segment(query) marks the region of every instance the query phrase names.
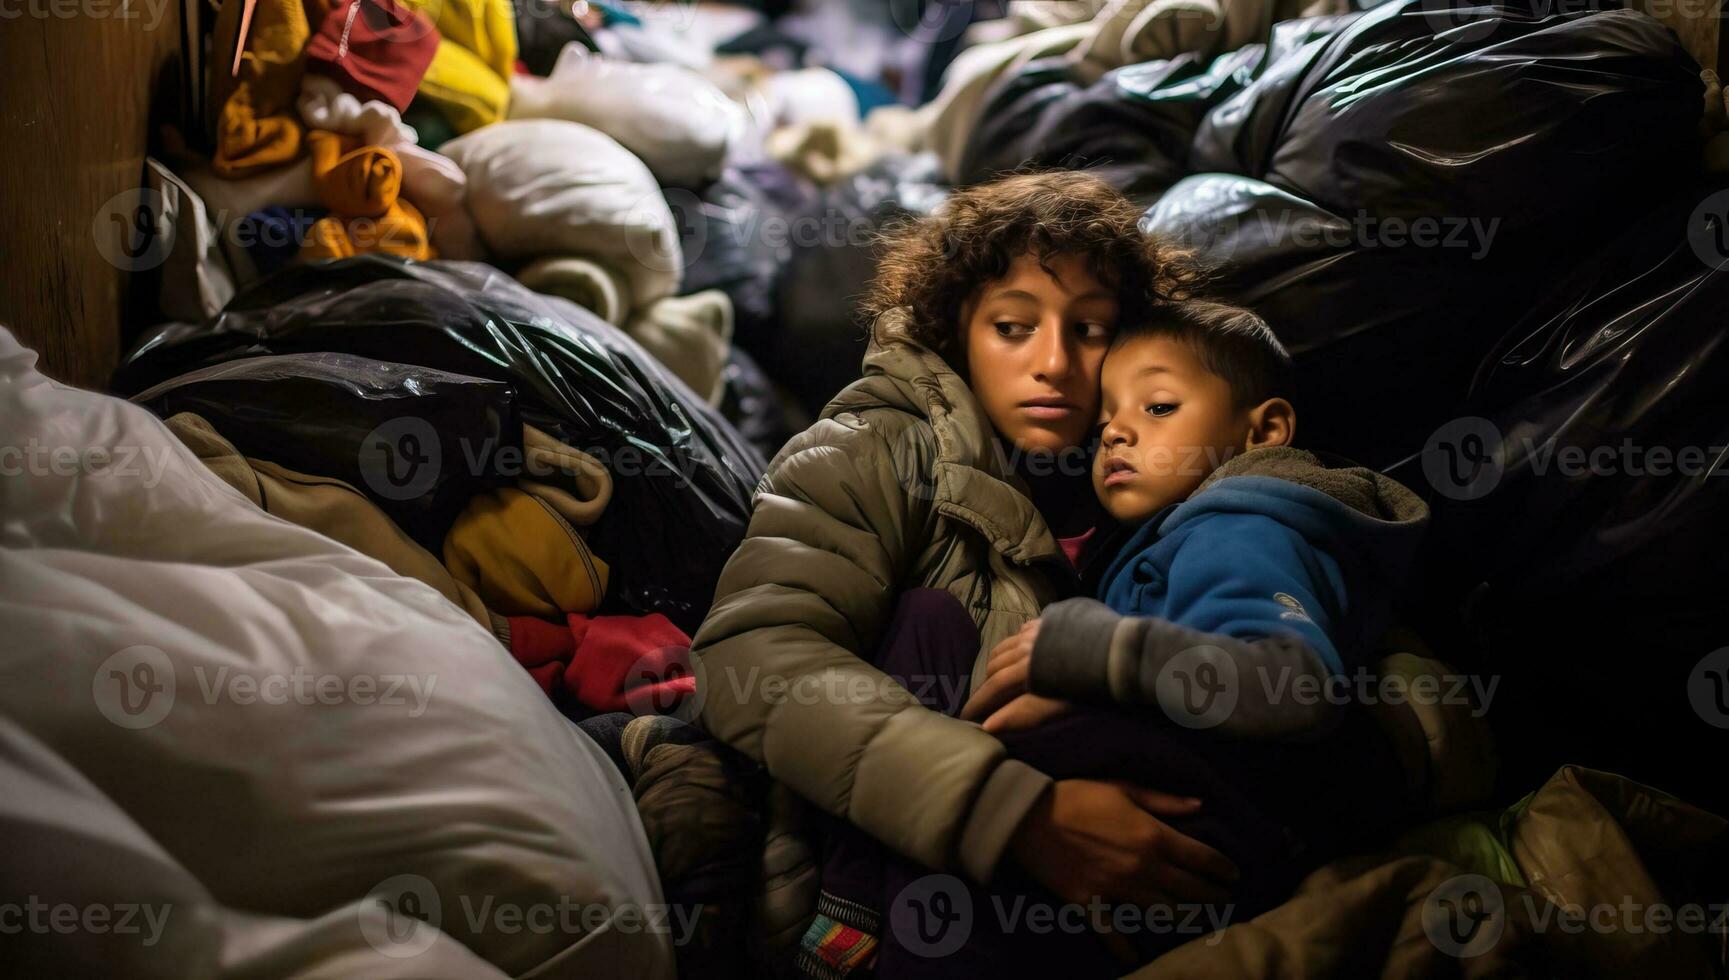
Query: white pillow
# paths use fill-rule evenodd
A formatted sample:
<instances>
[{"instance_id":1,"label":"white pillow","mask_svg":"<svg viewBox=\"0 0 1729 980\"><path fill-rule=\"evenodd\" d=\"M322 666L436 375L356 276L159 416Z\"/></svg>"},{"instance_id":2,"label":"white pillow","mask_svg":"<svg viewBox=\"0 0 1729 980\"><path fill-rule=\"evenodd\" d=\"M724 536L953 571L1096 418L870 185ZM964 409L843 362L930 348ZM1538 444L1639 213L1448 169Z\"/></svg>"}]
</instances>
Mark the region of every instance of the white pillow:
<instances>
[{"instance_id":1,"label":"white pillow","mask_svg":"<svg viewBox=\"0 0 1729 980\"><path fill-rule=\"evenodd\" d=\"M507 973L671 976L671 935L642 925L662 901L652 860L626 785L599 749L554 710L535 684L488 632L429 587L311 531L266 515L214 476L146 410L115 398L60 386L33 369L34 356L0 328L0 650L0 712L75 768L223 906L309 921L349 905L362 912L322 928L347 929L387 956L414 952L422 935L446 934ZM371 898L417 892L438 930L395 934L364 927ZM562 911L549 932L533 932L511 917L568 907L583 910L572 931Z\"/></svg>"},{"instance_id":2,"label":"white pillow","mask_svg":"<svg viewBox=\"0 0 1729 980\"><path fill-rule=\"evenodd\" d=\"M443 145L440 150L460 166L468 178L466 205L491 253L508 258L530 259L551 256L576 256L596 261L627 280L635 309L675 293L682 277L683 257L674 219L654 177L641 161L607 135L571 121L541 119L506 121L482 127Z\"/></svg>"},{"instance_id":3,"label":"white pillow","mask_svg":"<svg viewBox=\"0 0 1729 980\"><path fill-rule=\"evenodd\" d=\"M577 122L603 132L637 155L662 184L695 189L720 175L732 133L742 124L742 109L702 75L677 64L631 62L594 55L578 42L565 46L550 76L544 79L520 74L512 77L509 118L551 118Z\"/></svg>"}]
</instances>

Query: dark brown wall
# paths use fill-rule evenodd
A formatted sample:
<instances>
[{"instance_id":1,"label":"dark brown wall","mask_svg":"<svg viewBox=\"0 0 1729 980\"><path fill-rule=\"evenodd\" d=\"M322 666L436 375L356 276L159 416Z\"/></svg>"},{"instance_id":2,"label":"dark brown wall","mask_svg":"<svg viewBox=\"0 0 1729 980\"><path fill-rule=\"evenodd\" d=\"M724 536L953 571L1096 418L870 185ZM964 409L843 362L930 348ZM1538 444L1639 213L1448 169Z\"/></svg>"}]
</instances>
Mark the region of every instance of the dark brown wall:
<instances>
[{"instance_id":1,"label":"dark brown wall","mask_svg":"<svg viewBox=\"0 0 1729 980\"><path fill-rule=\"evenodd\" d=\"M153 97L178 107L182 14L178 0L126 0L131 18L120 18L123 0L13 0L0 9L0 73L5 97L0 98L0 322L41 354L45 371L60 380L86 386L103 386L118 357L129 275L101 253L118 245L119 226L97 216L118 193L140 185ZM95 227L112 237L99 248Z\"/></svg>"}]
</instances>

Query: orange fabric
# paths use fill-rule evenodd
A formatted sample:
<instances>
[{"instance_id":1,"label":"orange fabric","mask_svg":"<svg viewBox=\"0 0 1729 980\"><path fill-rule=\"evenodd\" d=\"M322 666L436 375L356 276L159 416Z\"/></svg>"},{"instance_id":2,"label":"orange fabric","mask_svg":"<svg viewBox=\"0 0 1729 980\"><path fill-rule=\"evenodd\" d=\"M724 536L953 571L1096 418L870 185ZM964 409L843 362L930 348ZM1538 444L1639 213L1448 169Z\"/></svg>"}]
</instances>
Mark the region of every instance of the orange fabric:
<instances>
[{"instance_id":1,"label":"orange fabric","mask_svg":"<svg viewBox=\"0 0 1729 980\"><path fill-rule=\"evenodd\" d=\"M288 163L298 156L302 143L302 129L292 109L303 75L305 49L311 29L301 0L258 0L242 41L238 24L224 25L222 36L240 40L238 73L230 75L234 62L223 56L212 62L209 69L217 75L212 87L221 100L216 120L212 170L219 176L231 179L250 175ZM244 5L237 2L226 16L237 20Z\"/></svg>"},{"instance_id":2,"label":"orange fabric","mask_svg":"<svg viewBox=\"0 0 1729 980\"><path fill-rule=\"evenodd\" d=\"M344 258L367 253L392 254L418 260L434 259L436 253L430 244L425 219L413 205L405 200L399 200L381 217L343 219L333 215L319 219L312 227L299 255L305 260Z\"/></svg>"},{"instance_id":3,"label":"orange fabric","mask_svg":"<svg viewBox=\"0 0 1729 980\"><path fill-rule=\"evenodd\" d=\"M293 117L287 115L259 116L253 107L251 90L243 85L235 91L223 108L219 117L217 144L211 165L215 173L225 178L239 178L288 163L298 156L301 146L301 127Z\"/></svg>"},{"instance_id":4,"label":"orange fabric","mask_svg":"<svg viewBox=\"0 0 1729 980\"><path fill-rule=\"evenodd\" d=\"M424 260L434 257L425 218L413 204L400 197L402 167L398 155L389 148L361 144L358 138L314 130L307 137L314 188L331 213L314 224L300 252L303 259L330 259L377 252Z\"/></svg>"},{"instance_id":5,"label":"orange fabric","mask_svg":"<svg viewBox=\"0 0 1729 980\"><path fill-rule=\"evenodd\" d=\"M396 203L400 194L402 169L400 159L392 149L371 145L361 145L358 137L342 136L324 131L314 131L307 136L314 186L323 202L333 213L346 217L381 217Z\"/></svg>"}]
</instances>

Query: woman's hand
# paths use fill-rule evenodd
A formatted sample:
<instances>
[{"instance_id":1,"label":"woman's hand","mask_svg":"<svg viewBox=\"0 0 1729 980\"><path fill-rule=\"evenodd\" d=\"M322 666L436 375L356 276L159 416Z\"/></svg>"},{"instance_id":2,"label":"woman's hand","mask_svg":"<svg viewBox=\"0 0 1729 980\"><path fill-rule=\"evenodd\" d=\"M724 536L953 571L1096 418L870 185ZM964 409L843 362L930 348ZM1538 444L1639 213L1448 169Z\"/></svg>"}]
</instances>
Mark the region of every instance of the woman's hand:
<instances>
[{"instance_id":1,"label":"woman's hand","mask_svg":"<svg viewBox=\"0 0 1729 980\"><path fill-rule=\"evenodd\" d=\"M1032 809L1013 835L1010 846L1017 860L1030 875L1065 901L1087 905L1095 898L1144 906L1185 903L1212 904L1229 901L1229 886L1238 879L1237 867L1220 852L1169 827L1157 817L1187 816L1199 810L1202 802L1120 782L1073 779L1057 781Z\"/></svg>"},{"instance_id":2,"label":"woman's hand","mask_svg":"<svg viewBox=\"0 0 1729 980\"><path fill-rule=\"evenodd\" d=\"M963 720L980 721L988 718L1015 699L1028 694L1032 650L1036 643L1041 620L1033 619L1023 625L1017 633L1001 641L988 655L985 680L962 707L960 716Z\"/></svg>"}]
</instances>

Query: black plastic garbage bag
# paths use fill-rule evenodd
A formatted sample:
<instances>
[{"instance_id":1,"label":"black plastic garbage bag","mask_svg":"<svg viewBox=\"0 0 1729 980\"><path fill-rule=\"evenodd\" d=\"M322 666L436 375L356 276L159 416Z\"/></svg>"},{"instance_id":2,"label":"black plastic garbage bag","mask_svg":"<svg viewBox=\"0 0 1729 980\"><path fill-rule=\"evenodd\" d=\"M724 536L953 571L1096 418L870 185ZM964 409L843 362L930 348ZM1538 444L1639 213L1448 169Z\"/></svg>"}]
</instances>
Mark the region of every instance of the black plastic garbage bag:
<instances>
[{"instance_id":1,"label":"black plastic garbage bag","mask_svg":"<svg viewBox=\"0 0 1729 980\"><path fill-rule=\"evenodd\" d=\"M1378 247L1372 236L1386 228L1328 211L1255 179L1212 173L1188 178L1171 189L1143 220L1143 228L1192 248L1213 270L1211 288L1221 296L1254 309L1266 319L1296 360L1302 443L1345 455L1371 466L1386 466L1402 458L1462 400L1479 359L1522 311L1519 299L1537 276L1537 261L1510 270L1483 260L1496 257L1480 223L1432 221L1419 226L1421 245L1403 239L1399 247Z\"/></svg>"},{"instance_id":2,"label":"black plastic garbage bag","mask_svg":"<svg viewBox=\"0 0 1729 980\"><path fill-rule=\"evenodd\" d=\"M492 462L499 450L521 451L522 431L510 385L470 376L339 353L326 352L243 358L191 371L142 391L133 399L165 418L184 411L205 416L243 455L266 460L306 474L339 479L366 493L410 537L437 556L452 522L476 492L504 482Z\"/></svg>"},{"instance_id":3,"label":"black plastic garbage bag","mask_svg":"<svg viewBox=\"0 0 1729 980\"><path fill-rule=\"evenodd\" d=\"M790 438L805 426L801 424L803 413L796 411L754 360L742 349L735 346L730 352L722 377L723 385L719 408L723 416L735 426L742 437L766 458L772 458Z\"/></svg>"},{"instance_id":4,"label":"black plastic garbage bag","mask_svg":"<svg viewBox=\"0 0 1729 980\"><path fill-rule=\"evenodd\" d=\"M1271 64L1254 83L1212 111L1195 137L1191 158L1197 170L1225 171L1258 178L1339 214L1363 210L1379 218L1432 216L1501 217L1503 235L1593 211L1608 187L1618 194L1692 155L1703 90L1696 65L1669 29L1639 11L1491 5L1444 10L1425 0L1383 4Z\"/></svg>"},{"instance_id":5,"label":"black plastic garbage bag","mask_svg":"<svg viewBox=\"0 0 1729 980\"><path fill-rule=\"evenodd\" d=\"M1250 82L1236 87L1211 107L1193 135L1189 158L1192 169L1198 172L1223 172L1262 176L1283 131L1283 122L1306 92L1303 84L1325 53L1333 50L1330 40L1363 17L1362 13L1287 21L1274 25L1267 53L1253 67ZM1423 36L1421 26L1411 24L1413 38ZM1381 8L1383 13L1398 5L1388 3Z\"/></svg>"},{"instance_id":6,"label":"black plastic garbage bag","mask_svg":"<svg viewBox=\"0 0 1729 980\"><path fill-rule=\"evenodd\" d=\"M1144 228L1193 245L1202 261L1218 270L1217 291L1261 311L1299 360L1304 440L1382 466L1403 457L1463 398L1480 355L1561 275L1645 209L1664 199L1674 180L1696 169L1697 71L1669 31L1648 17L1628 11L1541 15L1492 7L1447 11L1447 21L1488 29L1435 32L1438 21L1417 3L1388 4L1356 17L1282 25L1291 51L1267 66L1250 86L1213 109L1195 138L1190 164L1236 171L1193 176L1175 185L1148 214Z\"/></svg>"},{"instance_id":7,"label":"black plastic garbage bag","mask_svg":"<svg viewBox=\"0 0 1729 980\"><path fill-rule=\"evenodd\" d=\"M767 349L750 349L771 376L785 384L808 411L817 412L835 393L860 376L867 326L859 321L858 303L876 272L877 237L899 220L930 214L948 195L935 154L892 154L879 159L863 171L827 189L810 209L792 219L793 256L781 279L778 295L783 327Z\"/></svg>"},{"instance_id":8,"label":"black plastic garbage bag","mask_svg":"<svg viewBox=\"0 0 1729 980\"><path fill-rule=\"evenodd\" d=\"M776 290L781 273L792 257L791 222L793 215L807 212L816 196L816 188L775 162L732 165L699 194L683 189L669 189L665 195L679 231L685 264L681 294L719 288L730 296L734 311L734 343L758 351L770 345L778 329Z\"/></svg>"},{"instance_id":9,"label":"black plastic garbage bag","mask_svg":"<svg viewBox=\"0 0 1729 980\"><path fill-rule=\"evenodd\" d=\"M1435 623L1462 621L1466 628L1442 645L1456 656L1470 655L1502 685L1488 715L1500 737L1509 787L1562 759L1624 773L1725 813L1729 795L1718 765L1692 747L1720 747L1729 736L1729 636L1723 613L1722 588L1729 575L1729 306L1729 184L1681 192L1555 283L1483 361L1469 398L1427 437L1421 453L1396 472L1410 485L1427 491L1434 513L1419 596L1430 601Z\"/></svg>"},{"instance_id":10,"label":"black plastic garbage bag","mask_svg":"<svg viewBox=\"0 0 1729 980\"><path fill-rule=\"evenodd\" d=\"M146 336L118 369L115 386L133 392L198 367L263 354L335 351L503 381L515 389L522 419L606 462L615 479L612 503L589 537L594 550L612 566L610 601L637 612L660 611L689 632L706 612L720 568L743 537L753 489L766 463L735 429L622 332L567 301L534 293L488 265L458 262L414 263L375 255L287 269L252 286L206 325L167 325Z\"/></svg>"},{"instance_id":11,"label":"black plastic garbage bag","mask_svg":"<svg viewBox=\"0 0 1729 980\"><path fill-rule=\"evenodd\" d=\"M999 81L985 99L986 108L969 140L960 170L966 184L1029 166L1087 169L1141 204L1151 204L1164 191L1193 170L1188 159L1191 141L1209 111L1251 84L1263 66L1341 28L1358 14L1287 21L1275 25L1267 44L1250 44L1205 63L1193 53L1122 67L1089 82L1087 66L1065 57L1042 59Z\"/></svg>"},{"instance_id":12,"label":"black plastic garbage bag","mask_svg":"<svg viewBox=\"0 0 1729 980\"><path fill-rule=\"evenodd\" d=\"M1075 80L1076 69L1067 58L1042 59L1003 81L987 96L987 108L969 141L961 168L964 183L974 183L1029 166L1087 169L1136 201L1150 203L1188 172L1188 147L1207 110L1248 83L1266 53L1265 45L1251 45L1217 58L1209 67L1190 54L1115 69L1089 86Z\"/></svg>"},{"instance_id":13,"label":"black plastic garbage bag","mask_svg":"<svg viewBox=\"0 0 1729 980\"><path fill-rule=\"evenodd\" d=\"M531 74L542 77L550 76L560 54L566 45L575 42L592 51L599 48L585 27L574 19L568 5L548 0L511 0L517 44L517 57Z\"/></svg>"},{"instance_id":14,"label":"black plastic garbage bag","mask_svg":"<svg viewBox=\"0 0 1729 980\"><path fill-rule=\"evenodd\" d=\"M1132 198L1149 202L1184 175L1188 144L1208 104L1202 92L1190 99L1167 99L1164 94L1186 82L1196 82L1201 65L1192 54L1117 69L1089 87L1073 81L1071 62L1062 57L1035 60L1017 74L1001 80L987 96L986 107L969 139L959 170L962 184L976 183L1026 167L1085 168Z\"/></svg>"}]
</instances>

